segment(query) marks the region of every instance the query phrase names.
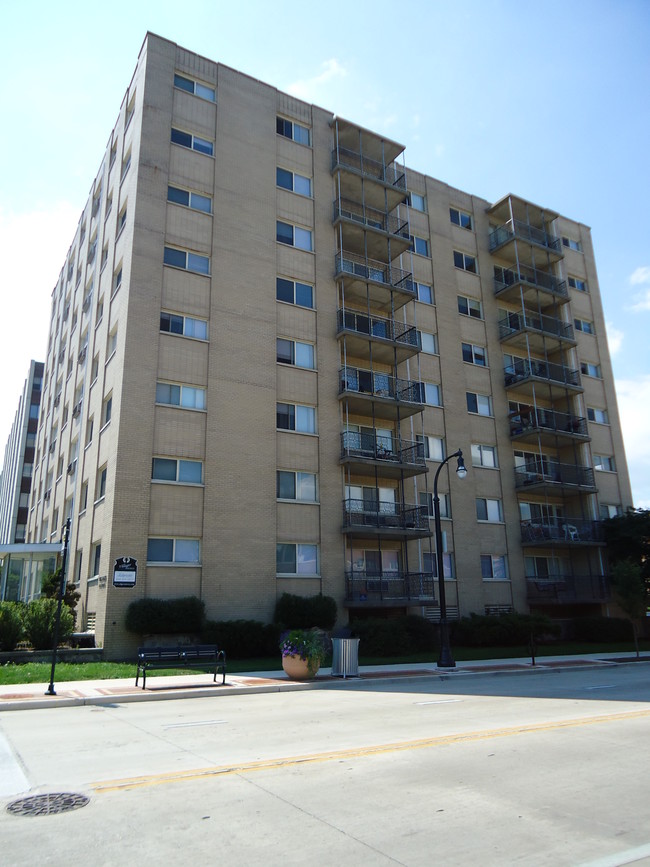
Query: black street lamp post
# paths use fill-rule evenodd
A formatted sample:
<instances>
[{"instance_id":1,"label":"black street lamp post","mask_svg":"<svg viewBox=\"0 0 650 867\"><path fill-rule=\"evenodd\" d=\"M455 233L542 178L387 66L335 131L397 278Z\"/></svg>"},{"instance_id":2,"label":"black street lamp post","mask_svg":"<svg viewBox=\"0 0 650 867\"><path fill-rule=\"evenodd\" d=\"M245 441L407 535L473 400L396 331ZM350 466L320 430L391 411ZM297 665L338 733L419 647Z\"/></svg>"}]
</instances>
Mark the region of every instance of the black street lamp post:
<instances>
[{"instance_id":1,"label":"black street lamp post","mask_svg":"<svg viewBox=\"0 0 650 867\"><path fill-rule=\"evenodd\" d=\"M63 530L61 542L61 551L62 557L60 569L61 573L60 583L58 597L58 603L54 628L52 658L51 673L49 686L45 694L48 695L56 695L54 687L54 679L56 660L58 640L61 613L66 581L66 567L71 520L69 517L65 523Z\"/></svg>"},{"instance_id":2,"label":"black street lamp post","mask_svg":"<svg viewBox=\"0 0 650 867\"><path fill-rule=\"evenodd\" d=\"M440 515L440 504L437 487L440 473L444 465L453 458L457 457L457 467L456 471L459 479L464 479L467 473L463 457L462 450L459 449L442 461L436 472L434 480L434 495L433 499L435 526L436 551L439 591L440 621L440 652L437 664L439 668L452 668L456 666L451 651L447 618L442 541L442 535Z\"/></svg>"}]
</instances>

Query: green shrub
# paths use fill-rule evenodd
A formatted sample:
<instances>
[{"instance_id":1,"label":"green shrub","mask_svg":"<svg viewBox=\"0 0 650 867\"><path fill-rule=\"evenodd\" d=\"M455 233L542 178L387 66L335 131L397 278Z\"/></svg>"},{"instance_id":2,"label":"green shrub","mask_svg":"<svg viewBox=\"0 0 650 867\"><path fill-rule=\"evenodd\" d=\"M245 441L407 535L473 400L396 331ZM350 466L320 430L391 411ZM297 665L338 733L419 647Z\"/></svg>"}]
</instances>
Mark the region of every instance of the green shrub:
<instances>
[{"instance_id":1,"label":"green shrub","mask_svg":"<svg viewBox=\"0 0 650 867\"><path fill-rule=\"evenodd\" d=\"M225 651L227 655L237 659L246 659L276 655L281 629L277 624L265 624L258 621L241 619L229 621L206 621L202 629L201 638L202 642L216 645Z\"/></svg>"},{"instance_id":2,"label":"green shrub","mask_svg":"<svg viewBox=\"0 0 650 867\"><path fill-rule=\"evenodd\" d=\"M573 622L574 636L577 641L612 643L630 641L631 629L629 621L621 618L594 617L576 618Z\"/></svg>"},{"instance_id":3,"label":"green shrub","mask_svg":"<svg viewBox=\"0 0 650 867\"><path fill-rule=\"evenodd\" d=\"M0 651L13 651L23 635L23 628L22 610L24 606L18 602L0 602Z\"/></svg>"},{"instance_id":4,"label":"green shrub","mask_svg":"<svg viewBox=\"0 0 650 867\"><path fill-rule=\"evenodd\" d=\"M61 570L59 569L55 572L48 572L43 575L41 583L41 597L57 599L60 590ZM63 602L71 609L76 622L76 608L81 595L74 584L66 583L64 590Z\"/></svg>"},{"instance_id":5,"label":"green shrub","mask_svg":"<svg viewBox=\"0 0 650 867\"><path fill-rule=\"evenodd\" d=\"M29 603L24 610L23 618L25 637L34 649L39 650L52 648L58 601L53 599L45 598L40 598ZM62 604L58 638L59 643L64 642L72 633L74 626L74 615L67 605Z\"/></svg>"},{"instance_id":6,"label":"green shrub","mask_svg":"<svg viewBox=\"0 0 650 867\"><path fill-rule=\"evenodd\" d=\"M528 615L511 613L497 616L472 614L452 625L452 644L470 647L527 646L532 632L537 640L543 637L558 636L560 627L543 614Z\"/></svg>"},{"instance_id":7,"label":"green shrub","mask_svg":"<svg viewBox=\"0 0 650 867\"><path fill-rule=\"evenodd\" d=\"M332 629L336 623L337 609L335 600L331 597L320 594L312 597L306 597L285 593L276 602L274 617L274 622L290 629L309 629L316 627L327 631Z\"/></svg>"},{"instance_id":8,"label":"green shrub","mask_svg":"<svg viewBox=\"0 0 650 867\"><path fill-rule=\"evenodd\" d=\"M204 602L195 596L166 600L154 598L147 598L134 601L129 605L126 615L125 626L128 631L139 635L175 633L194 634L200 633L204 622L205 610Z\"/></svg>"},{"instance_id":9,"label":"green shrub","mask_svg":"<svg viewBox=\"0 0 650 867\"><path fill-rule=\"evenodd\" d=\"M355 620L350 623L350 630L353 636L360 638L359 653L364 656L388 657L405 655L410 653L431 651L435 650L437 629L435 625L415 615L389 619L379 618L372 618Z\"/></svg>"}]
</instances>

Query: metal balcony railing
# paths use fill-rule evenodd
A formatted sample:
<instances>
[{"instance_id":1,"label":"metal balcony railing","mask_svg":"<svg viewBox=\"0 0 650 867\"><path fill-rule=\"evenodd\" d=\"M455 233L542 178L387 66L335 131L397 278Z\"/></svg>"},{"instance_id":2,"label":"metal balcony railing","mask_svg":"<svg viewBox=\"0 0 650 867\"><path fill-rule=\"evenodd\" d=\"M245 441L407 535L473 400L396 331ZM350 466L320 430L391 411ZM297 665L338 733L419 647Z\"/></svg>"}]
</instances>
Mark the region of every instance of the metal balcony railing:
<instances>
[{"instance_id":1,"label":"metal balcony railing","mask_svg":"<svg viewBox=\"0 0 650 867\"><path fill-rule=\"evenodd\" d=\"M494 279L495 293L497 294L509 286L522 283L550 292L562 298L568 298L568 290L566 282L549 273L525 266L521 264L518 269L512 269L500 268L496 270Z\"/></svg>"},{"instance_id":2,"label":"metal balcony railing","mask_svg":"<svg viewBox=\"0 0 650 867\"><path fill-rule=\"evenodd\" d=\"M505 382L506 387L512 385L517 382L531 378L537 378L571 386L580 387L580 376L579 371L568 368L563 365L535 359L515 359L514 363L504 366Z\"/></svg>"},{"instance_id":3,"label":"metal balcony railing","mask_svg":"<svg viewBox=\"0 0 650 867\"><path fill-rule=\"evenodd\" d=\"M543 544L549 542L554 542L559 544L594 543L603 541L602 523L597 521L569 518L542 519L521 522L521 534L522 542L529 544Z\"/></svg>"},{"instance_id":4,"label":"metal balcony railing","mask_svg":"<svg viewBox=\"0 0 650 867\"><path fill-rule=\"evenodd\" d=\"M515 468L515 483L517 488L541 483L548 484L555 484L559 486L570 486L595 488L594 471L589 467L550 461L546 459L540 458L535 461L529 461L526 466Z\"/></svg>"},{"instance_id":5,"label":"metal balcony railing","mask_svg":"<svg viewBox=\"0 0 650 867\"><path fill-rule=\"evenodd\" d=\"M514 238L539 245L556 252L562 252L561 239L554 236L539 228L517 219L508 221L491 232L489 238L490 250L492 251Z\"/></svg>"},{"instance_id":6,"label":"metal balcony railing","mask_svg":"<svg viewBox=\"0 0 650 867\"><path fill-rule=\"evenodd\" d=\"M339 370L340 379L339 394L350 392L411 403L424 403L423 385L419 381L403 380L382 372L376 372L347 366Z\"/></svg>"},{"instance_id":7,"label":"metal balcony railing","mask_svg":"<svg viewBox=\"0 0 650 867\"><path fill-rule=\"evenodd\" d=\"M574 340L573 326L555 317L526 310L522 313L510 313L499 321L499 337L504 338L528 330L536 331L546 335L566 340Z\"/></svg>"},{"instance_id":8,"label":"metal balcony railing","mask_svg":"<svg viewBox=\"0 0 650 867\"><path fill-rule=\"evenodd\" d=\"M537 408L531 407L526 410L521 410L509 414L510 426L510 433L512 438L528 431L543 430L556 433L567 433L588 436L587 420L583 417L575 416L571 414L544 408Z\"/></svg>"},{"instance_id":9,"label":"metal balcony railing","mask_svg":"<svg viewBox=\"0 0 650 867\"><path fill-rule=\"evenodd\" d=\"M388 214L383 211L363 205L358 202L338 197L333 204L333 219L335 220L341 217L355 222L372 229L376 229L389 234L398 235L409 239L409 229L408 220L401 218L394 214Z\"/></svg>"},{"instance_id":10,"label":"metal balcony railing","mask_svg":"<svg viewBox=\"0 0 650 867\"><path fill-rule=\"evenodd\" d=\"M421 346L421 339L420 332L413 326L387 318L369 315L355 311L338 309L338 330L351 332L365 336L379 338L412 346L419 350Z\"/></svg>"},{"instance_id":11,"label":"metal balcony railing","mask_svg":"<svg viewBox=\"0 0 650 867\"><path fill-rule=\"evenodd\" d=\"M416 288L412 279L412 274L388 263L370 259L352 252L342 251L335 256L335 274L348 274L366 280L380 283L403 292L407 292L416 297Z\"/></svg>"},{"instance_id":12,"label":"metal balcony railing","mask_svg":"<svg viewBox=\"0 0 650 867\"><path fill-rule=\"evenodd\" d=\"M533 602L555 604L595 603L608 601L611 597L610 583L607 576L599 575L579 575L555 574L546 576L526 576L527 590L527 600Z\"/></svg>"},{"instance_id":13,"label":"metal balcony railing","mask_svg":"<svg viewBox=\"0 0 650 867\"><path fill-rule=\"evenodd\" d=\"M343 431L341 435L341 458L354 458L367 459L396 464L412 464L426 468L423 444L404 440L398 441L392 437L372 432Z\"/></svg>"},{"instance_id":14,"label":"metal balcony railing","mask_svg":"<svg viewBox=\"0 0 650 867\"><path fill-rule=\"evenodd\" d=\"M345 576L346 586L346 602L366 602L370 604L385 600L413 600L424 601L428 604L435 604L435 582L432 572L426 573L385 572L381 574L372 570L354 570L346 572Z\"/></svg>"},{"instance_id":15,"label":"metal balcony railing","mask_svg":"<svg viewBox=\"0 0 650 867\"><path fill-rule=\"evenodd\" d=\"M373 501L348 498L343 501L343 521L344 527L374 528L380 530L429 531L429 517L427 507L391 501Z\"/></svg>"},{"instance_id":16,"label":"metal balcony railing","mask_svg":"<svg viewBox=\"0 0 650 867\"><path fill-rule=\"evenodd\" d=\"M375 179L406 192L406 176L403 170L394 162L386 165L363 154L346 148L339 147L332 150L332 169L341 166L352 169L370 178Z\"/></svg>"}]
</instances>

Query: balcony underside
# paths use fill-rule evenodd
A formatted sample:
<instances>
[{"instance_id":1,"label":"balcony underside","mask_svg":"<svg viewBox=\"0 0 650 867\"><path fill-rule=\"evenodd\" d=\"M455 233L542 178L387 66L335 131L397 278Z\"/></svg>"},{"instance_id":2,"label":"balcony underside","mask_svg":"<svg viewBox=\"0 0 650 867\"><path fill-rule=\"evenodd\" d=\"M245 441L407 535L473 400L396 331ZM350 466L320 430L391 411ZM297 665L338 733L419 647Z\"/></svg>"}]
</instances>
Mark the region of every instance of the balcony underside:
<instances>
[{"instance_id":1,"label":"balcony underside","mask_svg":"<svg viewBox=\"0 0 650 867\"><path fill-rule=\"evenodd\" d=\"M371 456L365 456L357 454L347 454L341 457L340 464L348 469L351 474L374 477L377 471L380 478L398 479L402 477L411 477L428 473L428 468L423 461L410 461L402 459L398 452L387 458L382 458Z\"/></svg>"},{"instance_id":2,"label":"balcony underside","mask_svg":"<svg viewBox=\"0 0 650 867\"><path fill-rule=\"evenodd\" d=\"M408 235L408 227L402 231L399 226L395 226L395 231L390 231L392 227L384 228L378 220L366 219L362 221L349 211L343 211L335 216L334 221L335 228L341 227L342 241L345 249L360 255L366 254L370 258L386 262L391 261L410 248L410 239Z\"/></svg>"},{"instance_id":3,"label":"balcony underside","mask_svg":"<svg viewBox=\"0 0 650 867\"><path fill-rule=\"evenodd\" d=\"M388 174L390 180L384 181L373 175L382 175L380 163L367 165L369 172L361 169L358 161L358 155L353 156L348 162L356 162L356 166L346 165L346 153L344 151L338 164L333 156L334 171L339 171L335 178L336 192L341 198L352 200L378 210L396 213L395 209L406 200L405 183L400 186L395 186L393 182L403 173L397 167L397 172L389 169Z\"/></svg>"},{"instance_id":4,"label":"balcony underside","mask_svg":"<svg viewBox=\"0 0 650 867\"><path fill-rule=\"evenodd\" d=\"M513 264L518 263L531 267L541 264L554 264L563 258L561 243L555 244L545 244L520 234L504 234L503 241L494 245L490 244L490 250L492 254Z\"/></svg>"},{"instance_id":5,"label":"balcony underside","mask_svg":"<svg viewBox=\"0 0 650 867\"><path fill-rule=\"evenodd\" d=\"M345 328L340 328L337 333L338 340L345 339L345 345L347 356L360 359L369 359L371 356L374 362L391 365L397 362L398 364L418 354L421 350L419 340L414 344L405 340L394 340L387 337L382 337L378 334L364 334Z\"/></svg>"},{"instance_id":6,"label":"balcony underside","mask_svg":"<svg viewBox=\"0 0 650 867\"><path fill-rule=\"evenodd\" d=\"M531 374L520 374L506 373L504 383L509 395L517 395L532 399L537 391L550 399L561 399L569 392L574 394L583 392L581 384L559 380Z\"/></svg>"},{"instance_id":7,"label":"balcony underside","mask_svg":"<svg viewBox=\"0 0 650 867\"><path fill-rule=\"evenodd\" d=\"M552 331L544 328L537 328L531 325L523 325L520 327L511 329L501 328L500 341L505 346L527 350L538 353L553 353L563 347L574 347L577 343L572 331L568 329Z\"/></svg>"},{"instance_id":8,"label":"balcony underside","mask_svg":"<svg viewBox=\"0 0 650 867\"><path fill-rule=\"evenodd\" d=\"M607 576L593 575L582 576L572 575L565 576L555 576L551 578L527 578L527 602L543 605L564 605L608 602L611 597L610 585Z\"/></svg>"},{"instance_id":9,"label":"balcony underside","mask_svg":"<svg viewBox=\"0 0 650 867\"><path fill-rule=\"evenodd\" d=\"M540 408L536 409L531 406L530 410L511 413L509 417L510 425L510 434L512 441L548 445L556 445L559 440L583 442L590 440L587 424L584 418L565 413Z\"/></svg>"},{"instance_id":10,"label":"balcony underside","mask_svg":"<svg viewBox=\"0 0 650 867\"><path fill-rule=\"evenodd\" d=\"M429 537L433 535L430 528L428 514L425 508L417 506L404 506L396 503L394 512L370 510L344 506L342 532L349 537L377 539L377 537L403 539Z\"/></svg>"},{"instance_id":11,"label":"balcony underside","mask_svg":"<svg viewBox=\"0 0 650 867\"><path fill-rule=\"evenodd\" d=\"M593 493L597 492L596 484L573 482L561 479L554 479L543 473L525 473L523 478L521 473L516 479L516 489L521 492L534 493L538 495L557 496L568 496Z\"/></svg>"},{"instance_id":12,"label":"balcony underside","mask_svg":"<svg viewBox=\"0 0 650 867\"><path fill-rule=\"evenodd\" d=\"M435 579L431 573L406 573L380 576L361 573L347 573L346 578L346 588L345 603L346 607L391 607L397 605L435 605L436 601L434 589Z\"/></svg>"},{"instance_id":13,"label":"balcony underside","mask_svg":"<svg viewBox=\"0 0 650 867\"><path fill-rule=\"evenodd\" d=\"M399 400L389 397L383 397L369 393L361 393L345 389L339 395L339 401L344 400L350 413L370 418L374 414L374 418L393 420L404 419L421 412L425 404Z\"/></svg>"},{"instance_id":14,"label":"balcony underside","mask_svg":"<svg viewBox=\"0 0 650 867\"><path fill-rule=\"evenodd\" d=\"M524 269L508 271L506 276L509 282L503 282L495 277L494 282L494 287L495 296L501 300L513 302L520 302L523 296L524 302L531 306L535 304L538 295L543 294L545 298L551 299L560 304L565 304L570 300L566 283L544 272L535 272L525 273Z\"/></svg>"},{"instance_id":15,"label":"balcony underside","mask_svg":"<svg viewBox=\"0 0 650 867\"><path fill-rule=\"evenodd\" d=\"M343 290L347 301L361 303L369 302L371 306L379 311L391 312L392 308L397 309L416 299L416 290L412 278L412 274L401 269L375 260L367 260L358 254L345 251L335 257L335 278L343 283Z\"/></svg>"}]
</instances>

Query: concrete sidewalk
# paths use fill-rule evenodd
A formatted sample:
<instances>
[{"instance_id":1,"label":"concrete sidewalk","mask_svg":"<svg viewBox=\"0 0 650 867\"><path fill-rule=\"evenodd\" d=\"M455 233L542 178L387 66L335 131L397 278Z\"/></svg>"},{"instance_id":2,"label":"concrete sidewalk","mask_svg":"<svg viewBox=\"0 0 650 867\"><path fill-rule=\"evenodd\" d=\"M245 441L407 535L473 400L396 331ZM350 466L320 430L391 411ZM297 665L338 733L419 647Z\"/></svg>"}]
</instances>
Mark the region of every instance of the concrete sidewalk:
<instances>
[{"instance_id":1,"label":"concrete sidewalk","mask_svg":"<svg viewBox=\"0 0 650 867\"><path fill-rule=\"evenodd\" d=\"M471 661L458 662L455 669L439 669L435 662L398 665L359 666L359 677L333 677L329 668L321 669L314 680L305 682L290 681L283 671L251 672L226 675L226 684L214 683L209 674L197 672L187 675L155 676L149 675L147 689L135 686L135 663L133 678L63 682L55 682L56 696L45 695L48 683L0 685L0 711L86 705L108 705L127 702L304 690L319 688L338 688L363 682L380 680L387 682L411 678L439 680L468 676L537 673L583 667L607 667L620 664L636 663L635 653L611 653L542 657L537 659L534 668L529 658ZM650 657L646 656L640 661L650 663Z\"/></svg>"}]
</instances>

